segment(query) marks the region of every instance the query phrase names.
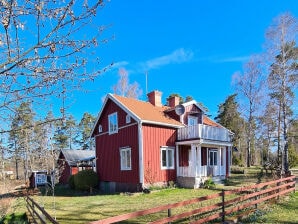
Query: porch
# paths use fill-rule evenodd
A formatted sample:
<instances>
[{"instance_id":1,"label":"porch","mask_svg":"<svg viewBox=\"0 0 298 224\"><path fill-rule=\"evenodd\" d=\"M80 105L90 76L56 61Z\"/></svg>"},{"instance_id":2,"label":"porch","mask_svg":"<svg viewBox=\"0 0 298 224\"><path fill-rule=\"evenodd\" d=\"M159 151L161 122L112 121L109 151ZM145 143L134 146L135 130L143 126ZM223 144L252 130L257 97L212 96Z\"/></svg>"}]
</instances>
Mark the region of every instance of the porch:
<instances>
[{"instance_id":1,"label":"porch","mask_svg":"<svg viewBox=\"0 0 298 224\"><path fill-rule=\"evenodd\" d=\"M202 184L210 177L215 181L219 181L226 178L229 174L230 155L230 147L222 145L210 145L192 144L188 145L187 144L183 145L176 145L177 161L177 175L178 185L185 187L198 188Z\"/></svg>"},{"instance_id":2,"label":"porch","mask_svg":"<svg viewBox=\"0 0 298 224\"><path fill-rule=\"evenodd\" d=\"M196 124L198 125L194 125L181 128L178 129L178 141L181 141L191 139L202 139L219 141L230 142L231 140L231 136L232 136L230 131L224 128L220 127L211 126L202 124Z\"/></svg>"}]
</instances>

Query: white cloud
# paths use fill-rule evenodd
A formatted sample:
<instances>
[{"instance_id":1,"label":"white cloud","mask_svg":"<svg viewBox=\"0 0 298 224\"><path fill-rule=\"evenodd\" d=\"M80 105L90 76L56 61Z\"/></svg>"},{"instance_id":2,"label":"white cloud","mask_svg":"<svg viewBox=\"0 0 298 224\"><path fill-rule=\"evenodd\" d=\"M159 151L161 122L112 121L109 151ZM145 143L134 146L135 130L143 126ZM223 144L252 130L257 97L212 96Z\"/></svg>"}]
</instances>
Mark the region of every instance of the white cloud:
<instances>
[{"instance_id":1,"label":"white cloud","mask_svg":"<svg viewBox=\"0 0 298 224\"><path fill-rule=\"evenodd\" d=\"M193 52L189 50L185 50L184 48L179 48L181 49L177 49L171 53L166 55L151 59L144 62L142 62L139 64L143 67L142 70L144 71L154 69L170 64L187 62L193 58Z\"/></svg>"},{"instance_id":2,"label":"white cloud","mask_svg":"<svg viewBox=\"0 0 298 224\"><path fill-rule=\"evenodd\" d=\"M218 63L233 62L244 62L248 61L251 56L239 56L237 57L230 57L215 59L214 61Z\"/></svg>"},{"instance_id":3,"label":"white cloud","mask_svg":"<svg viewBox=\"0 0 298 224\"><path fill-rule=\"evenodd\" d=\"M117 62L113 63L113 64L111 68L113 69L117 69L123 67L124 67L130 63L127 61L121 61Z\"/></svg>"}]
</instances>

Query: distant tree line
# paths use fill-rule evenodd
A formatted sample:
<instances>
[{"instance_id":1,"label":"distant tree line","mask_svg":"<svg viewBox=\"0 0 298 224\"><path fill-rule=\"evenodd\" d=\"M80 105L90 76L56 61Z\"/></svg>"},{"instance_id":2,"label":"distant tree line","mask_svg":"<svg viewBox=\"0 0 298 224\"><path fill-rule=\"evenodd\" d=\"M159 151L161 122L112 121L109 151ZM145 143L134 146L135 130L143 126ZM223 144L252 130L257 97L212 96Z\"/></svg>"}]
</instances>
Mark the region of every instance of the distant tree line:
<instances>
[{"instance_id":1,"label":"distant tree line","mask_svg":"<svg viewBox=\"0 0 298 224\"><path fill-rule=\"evenodd\" d=\"M231 95L226 98L225 102L219 105L218 115L215 119L220 123L234 132L234 146L239 149L239 152L234 154L233 161L234 164L250 166L256 164L263 164L267 163L272 164L284 174L288 173L290 167L298 165L298 129L297 108L293 102L297 99L295 95L295 90L297 90L298 76L298 57L297 36L298 26L297 19L287 12L277 17L267 31L266 34L265 52L259 55L254 55L250 59L244 66L242 72L238 72L233 75L235 90L235 94Z\"/></svg>"},{"instance_id":2,"label":"distant tree line","mask_svg":"<svg viewBox=\"0 0 298 224\"><path fill-rule=\"evenodd\" d=\"M6 133L7 140L6 143L6 148L3 144L1 148L5 149L5 158L11 161L15 164L16 176L17 180L21 176L27 179L29 174L34 170L55 170L58 155L61 149L71 149L94 150L94 142L90 140L90 134L96 118L87 112L85 112L79 122L76 121L72 115L66 116L63 119L54 117L53 113L49 111L44 119L38 121L35 117L35 113L32 108L32 105L28 102L24 102L18 107L10 125L11 131ZM25 173L20 173L21 170Z\"/></svg>"}]
</instances>

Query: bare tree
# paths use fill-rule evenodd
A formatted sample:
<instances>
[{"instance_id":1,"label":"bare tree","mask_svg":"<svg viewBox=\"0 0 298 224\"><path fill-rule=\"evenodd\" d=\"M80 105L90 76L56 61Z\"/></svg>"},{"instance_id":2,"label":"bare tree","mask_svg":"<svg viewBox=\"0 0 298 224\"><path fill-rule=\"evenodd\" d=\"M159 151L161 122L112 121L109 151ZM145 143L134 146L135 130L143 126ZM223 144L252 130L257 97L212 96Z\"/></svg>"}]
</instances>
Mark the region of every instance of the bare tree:
<instances>
[{"instance_id":1,"label":"bare tree","mask_svg":"<svg viewBox=\"0 0 298 224\"><path fill-rule=\"evenodd\" d=\"M282 132L283 136L282 140L283 150L283 168L286 175L289 171L288 146L288 126L291 119L291 113L290 109L293 102L294 96L293 90L297 87L298 77L298 66L297 62L298 56L298 49L296 45L298 26L297 19L288 13L285 13L276 18L273 23L269 28L266 34L267 40L268 57L271 63L270 68L270 73L268 78L269 86L271 90L271 96L278 102L280 115L279 117L279 121L282 125Z\"/></svg>"},{"instance_id":2,"label":"bare tree","mask_svg":"<svg viewBox=\"0 0 298 224\"><path fill-rule=\"evenodd\" d=\"M140 88L138 83L136 82L135 82L132 84L129 83L128 73L125 68L120 68L118 72L120 78L119 79L117 84L112 87L114 92L114 93L119 95L137 99L138 98L142 95L142 91Z\"/></svg>"},{"instance_id":3,"label":"bare tree","mask_svg":"<svg viewBox=\"0 0 298 224\"><path fill-rule=\"evenodd\" d=\"M105 26L95 26L92 22L92 18L95 18L99 9L105 5L102 1L65 0L67 1L37 0L28 1L4 0L0 2L0 18L1 22L0 27L0 84L0 115L2 118L21 102L29 99L32 101L43 98L57 96L61 95L61 91L71 91L78 88L87 80L93 80L105 69L88 70L87 65L92 63L92 67L96 66L100 62L98 56L87 57L95 53L92 49L103 43L107 43L108 39L99 40L99 37L106 28ZM87 58L93 58L89 62Z\"/></svg>"},{"instance_id":4,"label":"bare tree","mask_svg":"<svg viewBox=\"0 0 298 224\"><path fill-rule=\"evenodd\" d=\"M251 166L252 157L251 152L251 144L255 135L255 127L254 127L257 110L260 109L260 104L263 93L264 77L262 71L262 62L260 56L252 56L248 62L244 65L244 69L243 73L238 72L234 74L233 79L236 90L239 96L243 99L244 103L242 104L247 122L247 167Z\"/></svg>"}]
</instances>

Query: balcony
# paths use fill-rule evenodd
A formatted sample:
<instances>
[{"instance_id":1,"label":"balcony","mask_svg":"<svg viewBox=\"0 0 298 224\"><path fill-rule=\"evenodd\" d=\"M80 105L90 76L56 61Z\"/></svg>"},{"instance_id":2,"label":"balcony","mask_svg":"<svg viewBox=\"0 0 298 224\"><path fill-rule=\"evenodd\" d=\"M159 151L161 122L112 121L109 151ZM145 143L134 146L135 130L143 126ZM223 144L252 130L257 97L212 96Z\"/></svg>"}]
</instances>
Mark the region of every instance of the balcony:
<instances>
[{"instance_id":1,"label":"balcony","mask_svg":"<svg viewBox=\"0 0 298 224\"><path fill-rule=\"evenodd\" d=\"M207 125L199 124L198 125L190 126L185 127L178 129L178 141L194 139L203 139L208 140L221 141L230 142L231 140L231 132L224 128L216 127Z\"/></svg>"}]
</instances>

